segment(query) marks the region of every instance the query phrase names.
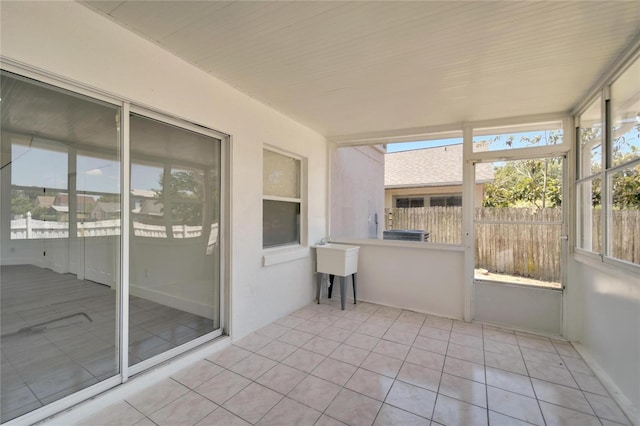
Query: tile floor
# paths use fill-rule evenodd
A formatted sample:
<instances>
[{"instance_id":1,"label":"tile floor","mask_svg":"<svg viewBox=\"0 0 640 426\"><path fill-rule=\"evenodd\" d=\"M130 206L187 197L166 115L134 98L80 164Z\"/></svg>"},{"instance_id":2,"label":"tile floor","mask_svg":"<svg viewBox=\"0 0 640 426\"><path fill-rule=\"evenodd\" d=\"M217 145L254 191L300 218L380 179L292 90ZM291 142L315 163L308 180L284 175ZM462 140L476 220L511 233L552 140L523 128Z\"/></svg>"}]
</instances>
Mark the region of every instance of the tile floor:
<instances>
[{"instance_id":1,"label":"tile floor","mask_svg":"<svg viewBox=\"0 0 640 426\"><path fill-rule=\"evenodd\" d=\"M1 266L1 316L0 421L5 422L92 385L116 374L116 351L115 292L106 286L78 279L73 274L59 274L50 270L31 265ZM130 341L129 356L132 365L214 330L213 321L137 297L130 296ZM20 329L52 320L46 325L25 332ZM74 316L59 321L70 314Z\"/></svg>"},{"instance_id":2,"label":"tile floor","mask_svg":"<svg viewBox=\"0 0 640 426\"><path fill-rule=\"evenodd\" d=\"M226 349L188 367L145 392L113 405L82 421L82 425L342 425L526 425L628 425L629 421L578 354L569 343L491 327L465 323L367 303L352 304L344 312L335 301L309 305L236 342Z\"/></svg>"}]
</instances>

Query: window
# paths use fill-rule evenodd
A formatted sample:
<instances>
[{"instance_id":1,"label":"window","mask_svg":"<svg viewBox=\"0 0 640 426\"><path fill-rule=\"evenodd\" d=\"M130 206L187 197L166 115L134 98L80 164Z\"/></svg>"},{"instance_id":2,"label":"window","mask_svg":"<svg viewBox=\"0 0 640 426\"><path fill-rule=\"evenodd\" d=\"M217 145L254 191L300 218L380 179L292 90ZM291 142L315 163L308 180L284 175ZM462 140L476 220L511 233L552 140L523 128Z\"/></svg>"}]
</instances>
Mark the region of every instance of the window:
<instances>
[{"instance_id":1,"label":"window","mask_svg":"<svg viewBox=\"0 0 640 426\"><path fill-rule=\"evenodd\" d=\"M302 209L301 178L302 160L264 148L263 153L263 248L268 248L301 243L301 213Z\"/></svg>"},{"instance_id":2,"label":"window","mask_svg":"<svg viewBox=\"0 0 640 426\"><path fill-rule=\"evenodd\" d=\"M424 199L425 198L422 197L418 198L397 198L396 200L395 207L398 208L415 208L424 207Z\"/></svg>"},{"instance_id":3,"label":"window","mask_svg":"<svg viewBox=\"0 0 640 426\"><path fill-rule=\"evenodd\" d=\"M578 157L576 190L577 198L577 228L576 247L602 256L635 264L640 264L640 229L637 225L640 221L640 81L637 77L640 73L640 59L636 59L609 87L609 99L600 94L578 118Z\"/></svg>"},{"instance_id":4,"label":"window","mask_svg":"<svg viewBox=\"0 0 640 426\"><path fill-rule=\"evenodd\" d=\"M430 207L454 207L452 206L461 207L462 205L462 195L452 195L450 196L434 196L430 197L429 203Z\"/></svg>"}]
</instances>

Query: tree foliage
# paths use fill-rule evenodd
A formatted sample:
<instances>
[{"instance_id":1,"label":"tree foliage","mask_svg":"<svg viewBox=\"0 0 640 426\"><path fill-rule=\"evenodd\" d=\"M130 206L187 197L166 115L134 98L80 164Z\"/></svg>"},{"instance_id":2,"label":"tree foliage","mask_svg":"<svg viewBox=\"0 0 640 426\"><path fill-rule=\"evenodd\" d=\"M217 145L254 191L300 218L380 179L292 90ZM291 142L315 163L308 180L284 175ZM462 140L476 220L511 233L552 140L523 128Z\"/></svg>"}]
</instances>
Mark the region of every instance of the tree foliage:
<instances>
[{"instance_id":1,"label":"tree foliage","mask_svg":"<svg viewBox=\"0 0 640 426\"><path fill-rule=\"evenodd\" d=\"M202 225L203 203L203 186L201 181L194 172L184 171L173 171L170 176L168 183L168 188L164 188L164 183L161 176L159 182L162 189L156 191L157 196L162 201L164 206L170 205L170 214L172 223L178 224L195 225ZM163 213L165 209L163 206Z\"/></svg>"}]
</instances>

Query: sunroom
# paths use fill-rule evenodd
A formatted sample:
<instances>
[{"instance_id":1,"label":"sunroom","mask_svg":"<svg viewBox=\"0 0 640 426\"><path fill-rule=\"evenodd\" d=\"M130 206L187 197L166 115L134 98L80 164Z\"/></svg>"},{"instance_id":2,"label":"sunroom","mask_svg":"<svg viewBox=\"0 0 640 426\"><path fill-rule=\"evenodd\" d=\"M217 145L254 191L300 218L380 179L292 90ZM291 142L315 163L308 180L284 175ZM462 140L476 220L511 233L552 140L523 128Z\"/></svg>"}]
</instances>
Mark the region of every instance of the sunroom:
<instances>
[{"instance_id":1,"label":"sunroom","mask_svg":"<svg viewBox=\"0 0 640 426\"><path fill-rule=\"evenodd\" d=\"M213 2L65 1L1 3L1 167L0 182L1 422L7 424L341 424L640 424L640 5L637 1L553 2ZM357 295L349 282L344 311L338 290L328 299L327 279L316 302L316 245L326 242L358 246Z\"/></svg>"}]
</instances>

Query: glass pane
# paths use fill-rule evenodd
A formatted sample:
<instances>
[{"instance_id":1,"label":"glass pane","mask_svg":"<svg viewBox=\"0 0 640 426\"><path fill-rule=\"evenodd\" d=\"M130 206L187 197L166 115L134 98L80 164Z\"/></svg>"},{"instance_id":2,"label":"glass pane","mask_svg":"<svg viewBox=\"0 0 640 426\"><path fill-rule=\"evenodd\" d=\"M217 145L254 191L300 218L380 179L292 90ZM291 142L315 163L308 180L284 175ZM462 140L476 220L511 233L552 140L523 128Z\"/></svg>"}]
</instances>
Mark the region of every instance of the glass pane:
<instances>
[{"instance_id":1,"label":"glass pane","mask_svg":"<svg viewBox=\"0 0 640 426\"><path fill-rule=\"evenodd\" d=\"M263 194L266 196L275 196L291 198L300 198L300 160L284 155L267 150L263 150Z\"/></svg>"},{"instance_id":2,"label":"glass pane","mask_svg":"<svg viewBox=\"0 0 640 426\"><path fill-rule=\"evenodd\" d=\"M220 212L220 140L133 114L130 120L131 134L130 139L132 163L130 197L134 232L130 242L130 319L129 364L133 365L218 329L220 325L220 257L218 239ZM174 147L186 147L177 151Z\"/></svg>"},{"instance_id":3,"label":"glass pane","mask_svg":"<svg viewBox=\"0 0 640 426\"><path fill-rule=\"evenodd\" d=\"M590 176L601 171L602 167L602 114L601 99L599 96L579 118L580 126L579 165L579 178Z\"/></svg>"},{"instance_id":4,"label":"glass pane","mask_svg":"<svg viewBox=\"0 0 640 426\"><path fill-rule=\"evenodd\" d=\"M450 138L419 142L392 144L388 145L384 163L385 203L385 226L382 239L395 239L443 244L462 244L462 187L463 147L461 138ZM389 204L392 197L397 197L395 208Z\"/></svg>"},{"instance_id":5,"label":"glass pane","mask_svg":"<svg viewBox=\"0 0 640 426\"><path fill-rule=\"evenodd\" d=\"M597 253L601 253L601 240L602 236L601 229L601 178L596 178L577 184L577 204L578 236L576 244L579 248Z\"/></svg>"},{"instance_id":6,"label":"glass pane","mask_svg":"<svg viewBox=\"0 0 640 426\"><path fill-rule=\"evenodd\" d=\"M283 202L279 201L263 200L263 247L271 247L299 243L300 241L300 204L293 202Z\"/></svg>"},{"instance_id":7,"label":"glass pane","mask_svg":"<svg viewBox=\"0 0 640 426\"><path fill-rule=\"evenodd\" d=\"M552 122L550 123L545 123L511 126L504 128L496 128L474 129L473 146L473 152L505 150L540 146L561 144L563 140L562 122Z\"/></svg>"},{"instance_id":8,"label":"glass pane","mask_svg":"<svg viewBox=\"0 0 640 426\"><path fill-rule=\"evenodd\" d=\"M120 187L119 183L120 169L117 159L109 158L104 154L100 156L78 155L77 160L77 190L83 192L77 196L78 223L77 230L78 237L91 237L120 235L120 220L121 216L120 203Z\"/></svg>"},{"instance_id":9,"label":"glass pane","mask_svg":"<svg viewBox=\"0 0 640 426\"><path fill-rule=\"evenodd\" d=\"M480 280L512 283L557 288L561 287L560 261L561 256L562 208L562 157L552 157L489 163L494 173L493 181L482 183L483 171L476 166L476 196L483 203L475 209L476 250L475 265L475 277Z\"/></svg>"},{"instance_id":10,"label":"glass pane","mask_svg":"<svg viewBox=\"0 0 640 426\"><path fill-rule=\"evenodd\" d=\"M612 130L612 166L619 165L640 157L640 58L614 82L611 87L611 108Z\"/></svg>"},{"instance_id":11,"label":"glass pane","mask_svg":"<svg viewBox=\"0 0 640 426\"><path fill-rule=\"evenodd\" d=\"M2 73L0 97L3 163L1 181L12 189L1 193L3 205L11 205L11 217L0 221L5 226L10 225L12 233L2 232L2 256L0 274L0 299L2 315L1 422L5 422L118 374L118 350L116 328L120 227L119 219L109 225L109 234L79 239L82 221L91 221L100 196L120 194L119 172L111 175L107 182L108 171L89 164L94 159L119 170L118 107L7 73ZM94 177L106 186L89 183Z\"/></svg>"},{"instance_id":12,"label":"glass pane","mask_svg":"<svg viewBox=\"0 0 640 426\"><path fill-rule=\"evenodd\" d=\"M612 198L612 210L609 215L610 231L608 256L640 265L640 161L635 164L620 170L610 175L608 180L609 188Z\"/></svg>"}]
</instances>

